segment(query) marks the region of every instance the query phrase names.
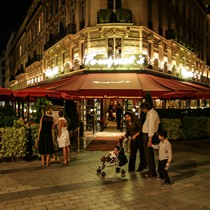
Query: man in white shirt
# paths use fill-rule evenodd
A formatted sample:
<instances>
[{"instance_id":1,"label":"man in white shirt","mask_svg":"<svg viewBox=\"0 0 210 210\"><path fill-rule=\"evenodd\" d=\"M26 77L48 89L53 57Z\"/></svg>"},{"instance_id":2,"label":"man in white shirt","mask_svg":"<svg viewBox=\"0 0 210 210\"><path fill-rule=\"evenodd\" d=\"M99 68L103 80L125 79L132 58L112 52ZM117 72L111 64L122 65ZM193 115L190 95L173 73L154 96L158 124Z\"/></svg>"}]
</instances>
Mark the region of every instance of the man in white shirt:
<instances>
[{"instance_id":1,"label":"man in white shirt","mask_svg":"<svg viewBox=\"0 0 210 210\"><path fill-rule=\"evenodd\" d=\"M152 177L157 176L156 171L155 161L154 154L152 147L152 139L155 138L156 138L156 133L157 133L160 121L159 115L158 114L152 107L149 103L145 102L143 102L140 106L141 111L145 113L146 113L146 119L144 123L142 128L143 136L143 141L145 156L146 161L147 165L149 171L145 174L145 177Z\"/></svg>"}]
</instances>

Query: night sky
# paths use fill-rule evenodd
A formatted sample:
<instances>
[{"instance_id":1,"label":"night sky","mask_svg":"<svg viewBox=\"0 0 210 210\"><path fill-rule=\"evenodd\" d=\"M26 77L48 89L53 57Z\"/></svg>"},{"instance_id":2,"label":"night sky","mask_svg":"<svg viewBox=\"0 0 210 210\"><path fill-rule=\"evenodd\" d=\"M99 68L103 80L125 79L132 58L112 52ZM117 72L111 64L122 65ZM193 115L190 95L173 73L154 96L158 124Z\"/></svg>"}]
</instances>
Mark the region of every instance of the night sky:
<instances>
[{"instance_id":1,"label":"night sky","mask_svg":"<svg viewBox=\"0 0 210 210\"><path fill-rule=\"evenodd\" d=\"M12 32L12 31L16 31L19 28L27 13L27 10L30 6L33 0L2 0L0 4L1 4L0 9L0 50L6 49L6 45L9 39Z\"/></svg>"}]
</instances>

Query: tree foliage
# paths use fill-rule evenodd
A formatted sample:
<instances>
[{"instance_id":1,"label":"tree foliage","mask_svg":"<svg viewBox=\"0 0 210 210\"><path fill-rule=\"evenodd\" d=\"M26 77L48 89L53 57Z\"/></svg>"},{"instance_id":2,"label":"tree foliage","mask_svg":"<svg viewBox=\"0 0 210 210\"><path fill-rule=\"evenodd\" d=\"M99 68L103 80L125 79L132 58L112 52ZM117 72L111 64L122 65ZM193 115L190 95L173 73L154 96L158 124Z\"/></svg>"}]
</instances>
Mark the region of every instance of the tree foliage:
<instances>
[{"instance_id":1,"label":"tree foliage","mask_svg":"<svg viewBox=\"0 0 210 210\"><path fill-rule=\"evenodd\" d=\"M17 119L16 115L16 111L10 106L4 106L0 107L0 127L4 127L6 126L10 127L13 126L13 121Z\"/></svg>"}]
</instances>

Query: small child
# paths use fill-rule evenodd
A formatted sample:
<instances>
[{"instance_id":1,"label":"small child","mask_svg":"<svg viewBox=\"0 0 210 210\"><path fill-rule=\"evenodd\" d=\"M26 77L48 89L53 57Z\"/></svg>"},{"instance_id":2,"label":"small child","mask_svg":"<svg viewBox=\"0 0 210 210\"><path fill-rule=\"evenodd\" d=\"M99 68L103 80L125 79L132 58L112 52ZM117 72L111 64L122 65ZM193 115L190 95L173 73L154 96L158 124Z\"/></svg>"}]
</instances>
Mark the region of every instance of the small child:
<instances>
[{"instance_id":1,"label":"small child","mask_svg":"<svg viewBox=\"0 0 210 210\"><path fill-rule=\"evenodd\" d=\"M160 141L161 142L157 145L152 144L152 147L155 149L159 150L158 165L159 180L164 180L163 186L170 185L171 183L170 179L168 175L168 169L170 164L172 160L172 148L170 142L166 139L167 137L167 133L164 129L163 131L159 132L158 137Z\"/></svg>"},{"instance_id":2,"label":"small child","mask_svg":"<svg viewBox=\"0 0 210 210\"><path fill-rule=\"evenodd\" d=\"M112 160L112 162L116 159L119 152L120 148L119 146L115 146L112 152L111 150L107 156L102 156L101 160L103 167L101 168L104 168L105 164L105 162L111 162Z\"/></svg>"}]
</instances>

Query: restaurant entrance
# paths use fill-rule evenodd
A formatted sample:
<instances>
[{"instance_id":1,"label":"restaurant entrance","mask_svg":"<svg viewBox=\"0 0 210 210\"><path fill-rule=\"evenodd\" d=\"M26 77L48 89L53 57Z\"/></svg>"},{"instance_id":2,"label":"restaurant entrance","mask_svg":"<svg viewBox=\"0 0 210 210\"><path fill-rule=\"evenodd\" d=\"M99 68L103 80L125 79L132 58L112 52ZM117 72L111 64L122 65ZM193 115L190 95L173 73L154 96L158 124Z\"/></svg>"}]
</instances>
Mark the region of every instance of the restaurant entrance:
<instances>
[{"instance_id":1,"label":"restaurant entrance","mask_svg":"<svg viewBox=\"0 0 210 210\"><path fill-rule=\"evenodd\" d=\"M141 101L140 99L136 99L132 98L128 99L110 98L104 98L102 99L83 99L83 107L81 115L83 119L82 120L84 123L84 130L88 131L92 131L94 133L102 131L107 129L111 130L116 131L120 130L121 131L125 129L125 123L124 116L125 112L129 111L134 113L139 119L140 115L140 109L139 109ZM118 128L117 123L117 113L121 108L121 114L122 116L120 129Z\"/></svg>"}]
</instances>

